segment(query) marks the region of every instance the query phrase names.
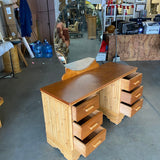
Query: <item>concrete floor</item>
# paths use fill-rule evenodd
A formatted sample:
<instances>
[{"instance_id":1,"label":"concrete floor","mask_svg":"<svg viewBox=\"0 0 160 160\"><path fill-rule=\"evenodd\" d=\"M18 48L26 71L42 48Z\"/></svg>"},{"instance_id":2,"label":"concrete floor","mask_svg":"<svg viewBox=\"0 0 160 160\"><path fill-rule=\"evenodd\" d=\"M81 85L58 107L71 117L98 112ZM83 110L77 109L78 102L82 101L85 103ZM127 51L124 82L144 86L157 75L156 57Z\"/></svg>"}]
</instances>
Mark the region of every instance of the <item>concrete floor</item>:
<instances>
[{"instance_id":1,"label":"concrete floor","mask_svg":"<svg viewBox=\"0 0 160 160\"><path fill-rule=\"evenodd\" d=\"M84 58L89 57L95 58L97 54L99 51L101 45L101 41L97 38L98 39L88 39L88 34L87 32L83 32L83 37L79 38L71 39L70 37L70 42L68 58L68 63L70 63Z\"/></svg>"},{"instance_id":2,"label":"concrete floor","mask_svg":"<svg viewBox=\"0 0 160 160\"><path fill-rule=\"evenodd\" d=\"M22 73L16 74L16 78L8 79L0 79L0 94L4 99L5 102L0 109L0 117L4 126L0 130L0 160L63 160L65 159L59 150L51 147L46 141L44 121L43 114L40 91L40 88L44 86L60 80L63 73L64 73L64 69L58 61L55 56L51 59L28 59L29 67L23 69ZM159 103L160 97L160 61L156 61L154 62L126 62L130 65L136 66L139 68L139 72L143 72L143 79L144 91L143 95L144 101L143 108L132 118L124 118L122 122L117 126L112 123L105 117L103 125L107 130L106 141L101 145L92 153L86 158L81 156L79 160L152 160L160 160L160 107Z\"/></svg>"}]
</instances>

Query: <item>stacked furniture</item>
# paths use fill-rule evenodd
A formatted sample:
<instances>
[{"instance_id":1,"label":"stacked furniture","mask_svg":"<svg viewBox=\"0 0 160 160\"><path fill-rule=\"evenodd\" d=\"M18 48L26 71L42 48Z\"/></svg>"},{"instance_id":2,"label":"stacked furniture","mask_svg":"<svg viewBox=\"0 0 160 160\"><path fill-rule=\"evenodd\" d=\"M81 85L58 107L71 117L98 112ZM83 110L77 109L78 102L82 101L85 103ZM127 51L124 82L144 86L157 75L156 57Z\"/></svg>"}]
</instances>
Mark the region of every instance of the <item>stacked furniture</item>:
<instances>
[{"instance_id":1,"label":"stacked furniture","mask_svg":"<svg viewBox=\"0 0 160 160\"><path fill-rule=\"evenodd\" d=\"M47 141L50 145L59 149L64 155L66 159L71 160L77 160L81 154L86 157L101 144L105 140L106 134L106 129L101 127L102 123L102 115L104 114L112 123L118 124L121 122L125 115L131 117L141 109L143 100L141 99L143 87L140 86L142 78L142 74L136 72L137 68L135 67L110 62L102 65L94 65L93 67L89 66L90 70L83 72L84 70L78 75L73 71L66 69L65 79L63 75L63 80L52 84L42 88L41 89L46 130ZM67 75L66 74L70 75L70 79Z\"/></svg>"},{"instance_id":2,"label":"stacked furniture","mask_svg":"<svg viewBox=\"0 0 160 160\"><path fill-rule=\"evenodd\" d=\"M57 55L60 60L60 57L64 57L65 61L63 61L63 63L67 63L67 57L69 52L69 48L70 42L68 28L65 28L63 23L61 22L59 22L56 26L55 35L54 44L56 52Z\"/></svg>"}]
</instances>

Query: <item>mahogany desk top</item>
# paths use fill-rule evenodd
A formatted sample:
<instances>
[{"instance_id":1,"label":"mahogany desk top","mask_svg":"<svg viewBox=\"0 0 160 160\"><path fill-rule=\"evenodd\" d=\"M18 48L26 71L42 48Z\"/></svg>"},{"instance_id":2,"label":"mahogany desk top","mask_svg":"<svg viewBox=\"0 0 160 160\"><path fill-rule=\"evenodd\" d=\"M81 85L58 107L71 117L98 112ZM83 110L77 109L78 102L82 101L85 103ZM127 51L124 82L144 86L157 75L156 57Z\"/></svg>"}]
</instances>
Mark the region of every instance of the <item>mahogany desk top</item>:
<instances>
[{"instance_id":1,"label":"mahogany desk top","mask_svg":"<svg viewBox=\"0 0 160 160\"><path fill-rule=\"evenodd\" d=\"M97 68L86 72L81 74L77 76L66 80L62 80L60 81L41 88L41 91L46 93L55 98L67 104L68 105L73 105L78 102L99 91L108 85L119 79L124 77L137 70L137 67L130 66L111 62L104 64Z\"/></svg>"}]
</instances>

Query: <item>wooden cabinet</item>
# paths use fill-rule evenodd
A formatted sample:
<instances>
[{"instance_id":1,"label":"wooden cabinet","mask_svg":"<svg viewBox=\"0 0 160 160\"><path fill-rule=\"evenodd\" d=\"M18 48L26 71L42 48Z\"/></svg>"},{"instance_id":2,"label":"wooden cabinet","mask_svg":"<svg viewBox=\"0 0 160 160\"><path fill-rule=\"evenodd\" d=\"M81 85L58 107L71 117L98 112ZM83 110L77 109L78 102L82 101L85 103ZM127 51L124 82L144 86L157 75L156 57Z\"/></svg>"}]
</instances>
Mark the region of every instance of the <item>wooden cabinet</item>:
<instances>
[{"instance_id":1,"label":"wooden cabinet","mask_svg":"<svg viewBox=\"0 0 160 160\"><path fill-rule=\"evenodd\" d=\"M96 39L96 16L87 16L87 20L88 34L88 39Z\"/></svg>"},{"instance_id":2,"label":"wooden cabinet","mask_svg":"<svg viewBox=\"0 0 160 160\"><path fill-rule=\"evenodd\" d=\"M136 72L137 68L131 66L114 63L106 63L97 68L80 74L74 77L64 80L55 83L42 88L41 89L46 130L47 142L52 146L60 149L60 150L64 155L66 159L71 160L77 160L81 154L86 157L101 144L106 138L106 129L101 126L103 122L103 113L112 123L119 124L125 116L131 117L142 108L143 100L139 98L142 96L143 87L140 85L142 78L142 74Z\"/></svg>"}]
</instances>

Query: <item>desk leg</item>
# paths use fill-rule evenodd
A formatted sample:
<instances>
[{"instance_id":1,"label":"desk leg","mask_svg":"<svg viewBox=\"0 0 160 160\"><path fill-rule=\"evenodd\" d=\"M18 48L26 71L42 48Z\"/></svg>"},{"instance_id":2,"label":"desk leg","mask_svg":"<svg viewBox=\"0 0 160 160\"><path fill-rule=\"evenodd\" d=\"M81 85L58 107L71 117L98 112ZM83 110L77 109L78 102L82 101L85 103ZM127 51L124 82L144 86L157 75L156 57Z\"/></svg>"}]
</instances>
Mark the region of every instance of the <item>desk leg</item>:
<instances>
[{"instance_id":1,"label":"desk leg","mask_svg":"<svg viewBox=\"0 0 160 160\"><path fill-rule=\"evenodd\" d=\"M9 51L10 59L12 71L11 73L13 74L13 77L15 77L13 64L11 53L10 49Z\"/></svg>"}]
</instances>

